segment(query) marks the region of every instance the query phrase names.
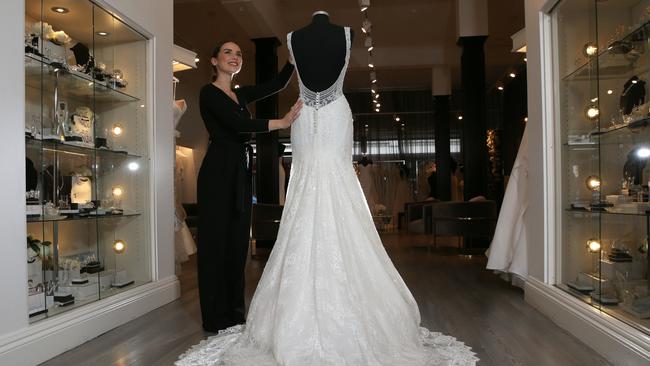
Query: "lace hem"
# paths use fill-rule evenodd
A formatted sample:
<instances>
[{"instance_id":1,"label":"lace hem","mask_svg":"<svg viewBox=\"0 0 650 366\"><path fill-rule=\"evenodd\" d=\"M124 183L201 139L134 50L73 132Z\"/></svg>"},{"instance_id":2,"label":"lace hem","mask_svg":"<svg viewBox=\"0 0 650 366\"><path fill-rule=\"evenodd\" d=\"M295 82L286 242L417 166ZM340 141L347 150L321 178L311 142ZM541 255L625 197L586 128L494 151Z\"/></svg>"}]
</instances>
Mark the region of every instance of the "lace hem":
<instances>
[{"instance_id":1,"label":"lace hem","mask_svg":"<svg viewBox=\"0 0 650 366\"><path fill-rule=\"evenodd\" d=\"M252 345L249 347L238 345L241 337L246 337L245 329L241 324L219 332L217 335L208 338L193 346L187 351L183 353L175 363L176 366L228 366L233 365L242 366L246 365L257 366L280 366L271 353L258 346L254 341L247 339L242 343ZM417 364L417 366L474 366L479 360L469 346L453 337L436 332L432 332L425 328L420 327L420 341L426 352L426 358ZM247 354L234 354L224 360L224 355L234 347L239 348ZM411 366L406 363L401 366Z\"/></svg>"}]
</instances>

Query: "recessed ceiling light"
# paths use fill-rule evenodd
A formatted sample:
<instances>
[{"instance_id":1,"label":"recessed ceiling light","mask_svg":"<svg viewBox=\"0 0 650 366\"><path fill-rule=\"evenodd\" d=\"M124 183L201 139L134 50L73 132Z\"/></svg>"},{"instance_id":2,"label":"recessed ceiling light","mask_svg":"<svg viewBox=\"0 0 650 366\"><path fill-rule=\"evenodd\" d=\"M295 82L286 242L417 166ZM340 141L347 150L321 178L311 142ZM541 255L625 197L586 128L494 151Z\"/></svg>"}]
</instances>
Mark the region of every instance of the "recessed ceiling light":
<instances>
[{"instance_id":1,"label":"recessed ceiling light","mask_svg":"<svg viewBox=\"0 0 650 366\"><path fill-rule=\"evenodd\" d=\"M610 95L613 93L613 90L609 89L608 91L607 89L607 94Z\"/></svg>"},{"instance_id":2,"label":"recessed ceiling light","mask_svg":"<svg viewBox=\"0 0 650 366\"><path fill-rule=\"evenodd\" d=\"M458 120L462 120L463 118L463 116L458 116Z\"/></svg>"},{"instance_id":3,"label":"recessed ceiling light","mask_svg":"<svg viewBox=\"0 0 650 366\"><path fill-rule=\"evenodd\" d=\"M515 73L511 73L508 75L512 78L515 78L516 76L516 74Z\"/></svg>"},{"instance_id":4,"label":"recessed ceiling light","mask_svg":"<svg viewBox=\"0 0 650 366\"><path fill-rule=\"evenodd\" d=\"M378 108L376 108L375 111L378 112L381 110Z\"/></svg>"},{"instance_id":5,"label":"recessed ceiling light","mask_svg":"<svg viewBox=\"0 0 650 366\"><path fill-rule=\"evenodd\" d=\"M69 9L68 9L64 7L53 7L50 9L54 12L62 14L69 13Z\"/></svg>"},{"instance_id":6,"label":"recessed ceiling light","mask_svg":"<svg viewBox=\"0 0 650 366\"><path fill-rule=\"evenodd\" d=\"M399 122L400 121L400 117L398 116L396 116L395 119L395 121Z\"/></svg>"},{"instance_id":7,"label":"recessed ceiling light","mask_svg":"<svg viewBox=\"0 0 650 366\"><path fill-rule=\"evenodd\" d=\"M501 91L505 90L504 89L504 87L502 86L498 86L497 89Z\"/></svg>"},{"instance_id":8,"label":"recessed ceiling light","mask_svg":"<svg viewBox=\"0 0 650 366\"><path fill-rule=\"evenodd\" d=\"M368 66L368 67L373 68L374 68L374 64L373 63L369 63Z\"/></svg>"},{"instance_id":9,"label":"recessed ceiling light","mask_svg":"<svg viewBox=\"0 0 650 366\"><path fill-rule=\"evenodd\" d=\"M108 32L100 31L96 32L97 35L102 36L108 36L109 34Z\"/></svg>"}]
</instances>

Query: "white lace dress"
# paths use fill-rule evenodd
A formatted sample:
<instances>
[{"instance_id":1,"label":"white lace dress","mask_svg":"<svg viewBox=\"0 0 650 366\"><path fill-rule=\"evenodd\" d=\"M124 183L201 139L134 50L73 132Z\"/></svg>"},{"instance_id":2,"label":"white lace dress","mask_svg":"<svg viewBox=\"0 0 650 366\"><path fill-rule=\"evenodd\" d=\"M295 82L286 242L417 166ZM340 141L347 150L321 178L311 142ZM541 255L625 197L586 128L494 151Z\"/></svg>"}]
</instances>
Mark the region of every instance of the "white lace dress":
<instances>
[{"instance_id":1,"label":"white lace dress","mask_svg":"<svg viewBox=\"0 0 650 366\"><path fill-rule=\"evenodd\" d=\"M389 258L377 233L352 163L353 124L351 110L341 90L349 58L350 40L349 28L345 28L347 47L346 63L336 83L323 92L312 92L303 85L298 71L301 97L305 103L300 115L293 125L291 137L293 160L287 197L277 240L265 268L250 306L246 325L230 328L194 346L182 356L176 365L281 366L392 366L473 365L478 360L468 347L454 338L420 328L420 314L416 302ZM287 41L291 52L291 33Z\"/></svg>"}]
</instances>

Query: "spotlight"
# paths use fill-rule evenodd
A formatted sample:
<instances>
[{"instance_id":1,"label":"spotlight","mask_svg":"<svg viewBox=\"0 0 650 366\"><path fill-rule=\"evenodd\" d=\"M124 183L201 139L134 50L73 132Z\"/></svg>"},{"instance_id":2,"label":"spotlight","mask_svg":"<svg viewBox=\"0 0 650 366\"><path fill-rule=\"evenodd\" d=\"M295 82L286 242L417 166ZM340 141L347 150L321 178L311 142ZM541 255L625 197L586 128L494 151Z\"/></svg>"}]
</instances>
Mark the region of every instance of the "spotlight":
<instances>
[{"instance_id":1,"label":"spotlight","mask_svg":"<svg viewBox=\"0 0 650 366\"><path fill-rule=\"evenodd\" d=\"M374 64L370 62L368 64L369 69L370 68L374 68Z\"/></svg>"},{"instance_id":2,"label":"spotlight","mask_svg":"<svg viewBox=\"0 0 650 366\"><path fill-rule=\"evenodd\" d=\"M120 124L116 124L112 127L111 131L114 136L120 136L124 133L124 129L122 125Z\"/></svg>"},{"instance_id":3,"label":"spotlight","mask_svg":"<svg viewBox=\"0 0 650 366\"><path fill-rule=\"evenodd\" d=\"M359 3L361 10L361 12L363 12L367 10L370 6L370 0L360 0Z\"/></svg>"},{"instance_id":4,"label":"spotlight","mask_svg":"<svg viewBox=\"0 0 650 366\"><path fill-rule=\"evenodd\" d=\"M525 117L524 120L524 122L528 122L528 117Z\"/></svg>"},{"instance_id":5,"label":"spotlight","mask_svg":"<svg viewBox=\"0 0 650 366\"><path fill-rule=\"evenodd\" d=\"M601 243L596 239L590 239L588 240L587 241L587 247L590 253L596 253L600 251L601 247Z\"/></svg>"},{"instance_id":6,"label":"spotlight","mask_svg":"<svg viewBox=\"0 0 650 366\"><path fill-rule=\"evenodd\" d=\"M373 44L372 37L368 36L367 36L364 41L364 47L368 48L370 50L373 46Z\"/></svg>"},{"instance_id":7,"label":"spotlight","mask_svg":"<svg viewBox=\"0 0 650 366\"><path fill-rule=\"evenodd\" d=\"M598 51L598 48L596 44L592 42L588 42L588 43L584 45L583 52L584 55L588 57L591 57L596 55Z\"/></svg>"},{"instance_id":8,"label":"spotlight","mask_svg":"<svg viewBox=\"0 0 650 366\"><path fill-rule=\"evenodd\" d=\"M240 88L240 86L241 85L237 84L233 87L236 89Z\"/></svg>"},{"instance_id":9,"label":"spotlight","mask_svg":"<svg viewBox=\"0 0 650 366\"><path fill-rule=\"evenodd\" d=\"M613 90L609 89L608 91L607 89L607 94L609 95L613 94Z\"/></svg>"},{"instance_id":10,"label":"spotlight","mask_svg":"<svg viewBox=\"0 0 650 366\"><path fill-rule=\"evenodd\" d=\"M374 95L374 98L377 99L379 98L379 94L378 93Z\"/></svg>"},{"instance_id":11,"label":"spotlight","mask_svg":"<svg viewBox=\"0 0 650 366\"><path fill-rule=\"evenodd\" d=\"M115 186L114 188L113 186L111 191L113 196L117 197L121 197L123 193L123 188L119 186Z\"/></svg>"},{"instance_id":12,"label":"spotlight","mask_svg":"<svg viewBox=\"0 0 650 366\"><path fill-rule=\"evenodd\" d=\"M376 108L375 111L378 112L380 111L380 108Z\"/></svg>"},{"instance_id":13,"label":"spotlight","mask_svg":"<svg viewBox=\"0 0 650 366\"><path fill-rule=\"evenodd\" d=\"M198 63L200 60L197 56L195 59L195 63Z\"/></svg>"},{"instance_id":14,"label":"spotlight","mask_svg":"<svg viewBox=\"0 0 650 366\"><path fill-rule=\"evenodd\" d=\"M376 107L380 107L382 105L380 103L376 103L375 105Z\"/></svg>"},{"instance_id":15,"label":"spotlight","mask_svg":"<svg viewBox=\"0 0 650 366\"><path fill-rule=\"evenodd\" d=\"M68 9L64 7L52 7L51 10L57 13L62 14L69 13L69 9Z\"/></svg>"},{"instance_id":16,"label":"spotlight","mask_svg":"<svg viewBox=\"0 0 650 366\"><path fill-rule=\"evenodd\" d=\"M499 86L496 88L500 91L503 91L504 89L504 87L503 86Z\"/></svg>"},{"instance_id":17,"label":"spotlight","mask_svg":"<svg viewBox=\"0 0 650 366\"><path fill-rule=\"evenodd\" d=\"M395 116L394 118L396 122L399 122L400 121L400 117L399 116Z\"/></svg>"},{"instance_id":18,"label":"spotlight","mask_svg":"<svg viewBox=\"0 0 650 366\"><path fill-rule=\"evenodd\" d=\"M461 114L459 117L458 115L458 120L463 120L463 116Z\"/></svg>"},{"instance_id":19,"label":"spotlight","mask_svg":"<svg viewBox=\"0 0 650 366\"><path fill-rule=\"evenodd\" d=\"M508 75L512 78L515 78L516 76L516 74L515 73L511 73Z\"/></svg>"},{"instance_id":20,"label":"spotlight","mask_svg":"<svg viewBox=\"0 0 650 366\"><path fill-rule=\"evenodd\" d=\"M102 36L104 37L109 35L109 34L108 32L100 31L99 31L95 33L98 34L96 35Z\"/></svg>"},{"instance_id":21,"label":"spotlight","mask_svg":"<svg viewBox=\"0 0 650 366\"><path fill-rule=\"evenodd\" d=\"M115 253L117 254L121 254L125 251L126 247L126 243L124 240L118 239L119 240L115 240L113 245L112 247Z\"/></svg>"},{"instance_id":22,"label":"spotlight","mask_svg":"<svg viewBox=\"0 0 650 366\"><path fill-rule=\"evenodd\" d=\"M640 158L646 158L650 157L650 149L647 147L641 147L636 151L636 155Z\"/></svg>"},{"instance_id":23,"label":"spotlight","mask_svg":"<svg viewBox=\"0 0 650 366\"><path fill-rule=\"evenodd\" d=\"M527 58L524 58L524 62L527 62Z\"/></svg>"},{"instance_id":24,"label":"spotlight","mask_svg":"<svg viewBox=\"0 0 650 366\"><path fill-rule=\"evenodd\" d=\"M599 111L598 107L594 105L591 105L586 108L585 113L586 117L590 120L592 120L592 121L597 119L599 115Z\"/></svg>"},{"instance_id":25,"label":"spotlight","mask_svg":"<svg viewBox=\"0 0 650 366\"><path fill-rule=\"evenodd\" d=\"M589 176L585 182L588 189L595 192L600 190L601 183L600 179L596 176Z\"/></svg>"},{"instance_id":26,"label":"spotlight","mask_svg":"<svg viewBox=\"0 0 650 366\"><path fill-rule=\"evenodd\" d=\"M137 171L139 168L139 164L136 162L132 162L128 164L128 169L132 171Z\"/></svg>"},{"instance_id":27,"label":"spotlight","mask_svg":"<svg viewBox=\"0 0 650 366\"><path fill-rule=\"evenodd\" d=\"M370 33L371 31L372 24L370 20L366 19L362 22L362 31L365 33Z\"/></svg>"}]
</instances>

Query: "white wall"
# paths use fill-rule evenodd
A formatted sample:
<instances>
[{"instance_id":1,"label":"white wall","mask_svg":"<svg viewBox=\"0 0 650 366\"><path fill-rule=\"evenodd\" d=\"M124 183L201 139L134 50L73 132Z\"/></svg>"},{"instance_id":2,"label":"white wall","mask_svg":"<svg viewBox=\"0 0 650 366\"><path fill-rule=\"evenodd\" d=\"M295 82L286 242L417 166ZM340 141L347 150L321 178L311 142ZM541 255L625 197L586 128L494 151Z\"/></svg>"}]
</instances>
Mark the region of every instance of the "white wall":
<instances>
[{"instance_id":1,"label":"white wall","mask_svg":"<svg viewBox=\"0 0 650 366\"><path fill-rule=\"evenodd\" d=\"M24 214L25 200L25 162L24 158L25 144L23 128L24 128L24 62L24 0L6 2L0 15L0 34L10 35L4 39L0 71L0 78L3 82L3 87L0 87L0 111L2 111L2 121L0 125L0 135L2 139L0 146L0 200L3 208L0 214L0 235L2 239L0 261L0 289L2 293L2 301L0 301L0 335L9 333L27 326L27 286L26 243L25 239L26 225ZM19 317L16 313L16 309L22 309Z\"/></svg>"},{"instance_id":2,"label":"white wall","mask_svg":"<svg viewBox=\"0 0 650 366\"><path fill-rule=\"evenodd\" d=\"M528 260L528 269L529 275L543 281L545 280L545 255L544 240L545 236L544 213L544 192L543 188L544 174L543 108L542 103L542 84L540 34L540 10L546 0L525 0L525 11L527 47L528 119L527 125L529 140L528 146L529 174L529 180L530 184L528 189L529 201L526 220L527 224Z\"/></svg>"}]
</instances>

